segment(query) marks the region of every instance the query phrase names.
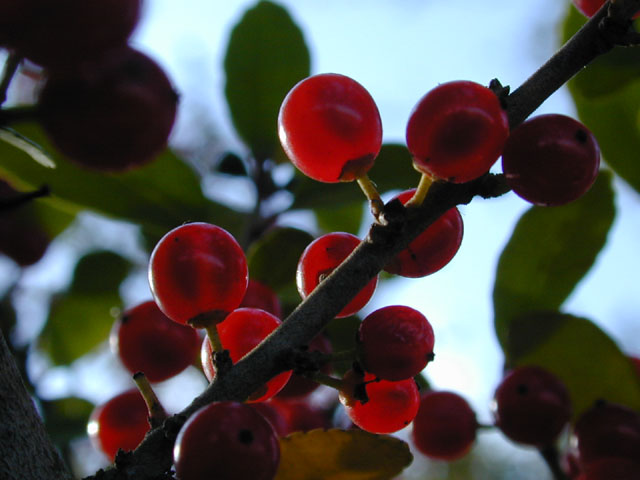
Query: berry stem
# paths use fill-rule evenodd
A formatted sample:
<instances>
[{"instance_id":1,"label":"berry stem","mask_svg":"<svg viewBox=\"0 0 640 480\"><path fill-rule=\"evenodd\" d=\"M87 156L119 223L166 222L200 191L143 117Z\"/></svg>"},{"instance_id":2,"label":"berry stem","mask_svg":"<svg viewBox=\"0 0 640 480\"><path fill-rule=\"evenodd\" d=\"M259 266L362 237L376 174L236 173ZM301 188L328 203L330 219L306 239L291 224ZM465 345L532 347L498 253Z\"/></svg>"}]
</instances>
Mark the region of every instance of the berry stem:
<instances>
[{"instance_id":1,"label":"berry stem","mask_svg":"<svg viewBox=\"0 0 640 480\"><path fill-rule=\"evenodd\" d=\"M370 179L366 173L357 179L357 182L360 187L369 201L370 205L371 211L375 218L379 218L378 217L382 211L384 204L378 192L376 187Z\"/></svg>"},{"instance_id":2,"label":"berry stem","mask_svg":"<svg viewBox=\"0 0 640 480\"><path fill-rule=\"evenodd\" d=\"M318 371L311 374L306 377L318 383L335 389L340 391L344 388L344 384L343 380L323 373Z\"/></svg>"},{"instance_id":3,"label":"berry stem","mask_svg":"<svg viewBox=\"0 0 640 480\"><path fill-rule=\"evenodd\" d=\"M544 447L539 450L542 456L552 473L555 480L569 480L569 478L560 466L558 450L555 446L551 445L550 446Z\"/></svg>"},{"instance_id":4,"label":"berry stem","mask_svg":"<svg viewBox=\"0 0 640 480\"><path fill-rule=\"evenodd\" d=\"M332 362L351 362L357 359L357 349L349 349L351 350L346 350L329 354L326 355L327 363Z\"/></svg>"},{"instance_id":5,"label":"berry stem","mask_svg":"<svg viewBox=\"0 0 640 480\"><path fill-rule=\"evenodd\" d=\"M4 104L7 98L7 92L12 79L17 71L18 68L23 58L12 52L7 59L5 63L0 84L0 105Z\"/></svg>"},{"instance_id":6,"label":"berry stem","mask_svg":"<svg viewBox=\"0 0 640 480\"><path fill-rule=\"evenodd\" d=\"M216 323L211 322L204 326L206 331L214 353L218 352L222 352L224 349L218 332Z\"/></svg>"},{"instance_id":7,"label":"berry stem","mask_svg":"<svg viewBox=\"0 0 640 480\"><path fill-rule=\"evenodd\" d=\"M133 379L142 396L144 399L148 409L149 415L149 422L152 428L155 428L162 425L167 418L166 412L155 393L148 380L143 372L138 372L133 375Z\"/></svg>"},{"instance_id":8,"label":"berry stem","mask_svg":"<svg viewBox=\"0 0 640 480\"><path fill-rule=\"evenodd\" d=\"M407 207L418 206L422 204L434 180L432 176L426 173L422 173L418 186L413 196L404 206Z\"/></svg>"}]
</instances>

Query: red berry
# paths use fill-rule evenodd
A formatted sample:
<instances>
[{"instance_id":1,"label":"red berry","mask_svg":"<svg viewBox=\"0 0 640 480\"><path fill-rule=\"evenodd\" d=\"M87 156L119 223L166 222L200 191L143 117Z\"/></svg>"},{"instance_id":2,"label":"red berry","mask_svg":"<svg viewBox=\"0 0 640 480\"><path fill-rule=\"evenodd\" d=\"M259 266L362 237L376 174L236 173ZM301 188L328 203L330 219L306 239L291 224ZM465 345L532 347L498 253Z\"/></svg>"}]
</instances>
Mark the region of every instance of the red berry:
<instances>
[{"instance_id":1,"label":"red berry","mask_svg":"<svg viewBox=\"0 0 640 480\"><path fill-rule=\"evenodd\" d=\"M617 458L614 457L598 459L585 467L585 471L576 480L638 480L640 477L640 460L634 460L626 458Z\"/></svg>"},{"instance_id":2,"label":"red berry","mask_svg":"<svg viewBox=\"0 0 640 480\"><path fill-rule=\"evenodd\" d=\"M414 158L414 165L421 171L435 177L457 183L470 181L486 173L499 157L508 134L509 129L507 116L495 94L486 87L470 81L455 81L442 84L428 92L413 109L407 125L406 136L407 146Z\"/></svg>"},{"instance_id":3,"label":"red berry","mask_svg":"<svg viewBox=\"0 0 640 480\"><path fill-rule=\"evenodd\" d=\"M189 223L176 228L167 233L156 245L151 255L149 267L149 281L151 290L158 307L170 318L176 322L184 324L189 322L197 327L203 321L222 321L227 314L237 308L245 295L248 279L248 269L244 252L232 235L220 227L206 223Z\"/></svg>"},{"instance_id":4,"label":"red berry","mask_svg":"<svg viewBox=\"0 0 640 480\"><path fill-rule=\"evenodd\" d=\"M420 398L418 388L414 380L410 379L394 382L383 380L377 380L373 374L366 373L364 377L357 376L351 369L345 376L345 390L340 391L339 399L345 407L345 411L355 425L368 432L384 434L397 431L409 425L417 414ZM356 397L353 390L362 387L363 381L368 401L364 403Z\"/></svg>"},{"instance_id":5,"label":"red berry","mask_svg":"<svg viewBox=\"0 0 640 480\"><path fill-rule=\"evenodd\" d=\"M628 458L637 461L640 457L640 414L625 406L606 402L598 402L592 407L583 413L576 422L574 430L581 462L587 464L599 459L611 457Z\"/></svg>"},{"instance_id":6,"label":"red berry","mask_svg":"<svg viewBox=\"0 0 640 480\"><path fill-rule=\"evenodd\" d=\"M226 319L217 325L220 340L224 348L229 351L231 359L234 363L240 360L260 343L274 330L282 323L279 319L266 311L252 308L239 308L228 315ZM291 370L279 374L267 382L264 390L251 397L249 401L256 402L264 401L278 393L288 381L291 375ZM212 349L208 338L203 341L201 352L201 358L203 369L209 381L213 381L216 372L212 360Z\"/></svg>"},{"instance_id":7,"label":"red berry","mask_svg":"<svg viewBox=\"0 0 640 480\"><path fill-rule=\"evenodd\" d=\"M262 415L272 426L279 437L284 437L290 433L288 419L284 417L284 412L269 400L270 401L248 403L248 405Z\"/></svg>"},{"instance_id":8,"label":"red berry","mask_svg":"<svg viewBox=\"0 0 640 480\"><path fill-rule=\"evenodd\" d=\"M196 330L190 327L176 323L163 314L153 301L148 301L126 311L115 323L111 333L110 340L111 348L119 357L124 365L131 373L142 372L150 382L158 382L170 378L179 373L192 364L197 357L200 346L200 338Z\"/></svg>"},{"instance_id":9,"label":"red berry","mask_svg":"<svg viewBox=\"0 0 640 480\"><path fill-rule=\"evenodd\" d=\"M108 50L125 45L128 38L139 21L142 0L107 0L95 1L73 0L21 0L21 15L14 17L16 22L11 27L8 42L10 47L15 48L19 54L43 66L51 68L63 68L71 66L89 58L95 57Z\"/></svg>"},{"instance_id":10,"label":"red berry","mask_svg":"<svg viewBox=\"0 0 640 480\"><path fill-rule=\"evenodd\" d=\"M304 376L293 373L285 386L277 395L278 398L285 399L291 399L303 397L314 391L320 384ZM329 355L332 351L331 343L325 335L321 333L315 337L310 343L308 347L308 352L318 351ZM330 374L332 370L331 363L325 363L320 371L325 374Z\"/></svg>"},{"instance_id":11,"label":"red berry","mask_svg":"<svg viewBox=\"0 0 640 480\"><path fill-rule=\"evenodd\" d=\"M574 4L579 11L586 16L590 18L605 4L606 0L572 0ZM632 17L637 18L640 14L639 12Z\"/></svg>"},{"instance_id":12,"label":"red berry","mask_svg":"<svg viewBox=\"0 0 640 480\"><path fill-rule=\"evenodd\" d=\"M368 315L360 325L358 333L358 345L359 357L365 370L382 379L394 381L409 379L420 373L433 357L434 337L433 329L424 315L410 307L397 305L385 307L377 310Z\"/></svg>"},{"instance_id":13,"label":"red berry","mask_svg":"<svg viewBox=\"0 0 640 480\"><path fill-rule=\"evenodd\" d=\"M319 284L325 278L348 257L355 248L359 245L360 241L355 235L341 232L334 232L319 237L309 244L303 252L299 261L296 274L296 282L298 290L304 300ZM377 277L375 277L343 308L337 316L339 318L350 316L359 311L367 303L374 293L377 283Z\"/></svg>"},{"instance_id":14,"label":"red berry","mask_svg":"<svg viewBox=\"0 0 640 480\"><path fill-rule=\"evenodd\" d=\"M287 426L287 430L285 436L291 433L300 431L304 432L316 429L326 429L330 428L330 420L328 412L324 409L305 400L285 399L273 398L269 402L272 406L277 409L285 420Z\"/></svg>"},{"instance_id":15,"label":"red berry","mask_svg":"<svg viewBox=\"0 0 640 480\"><path fill-rule=\"evenodd\" d=\"M514 192L524 199L534 204L546 206L562 205L577 199L589 190L596 178L599 170L600 156L599 147L593 134L581 123L567 116L556 114L549 114L535 117L525 122L513 130L506 143L503 154L503 169L507 182Z\"/></svg>"},{"instance_id":16,"label":"red berry","mask_svg":"<svg viewBox=\"0 0 640 480\"><path fill-rule=\"evenodd\" d=\"M254 279L249 279L248 286L244 297L239 307L258 308L264 310L280 318L282 317L282 312L280 302L276 293L268 286Z\"/></svg>"},{"instance_id":17,"label":"red berry","mask_svg":"<svg viewBox=\"0 0 640 480\"><path fill-rule=\"evenodd\" d=\"M497 427L508 437L515 442L542 447L552 444L563 429L568 423L571 416L571 404L569 394L565 386L557 377L546 370L536 366L522 366L514 369L505 376L495 392L495 409L494 414Z\"/></svg>"},{"instance_id":18,"label":"red berry","mask_svg":"<svg viewBox=\"0 0 640 480\"><path fill-rule=\"evenodd\" d=\"M270 480L274 478L280 458L280 449L277 436L271 424L249 405L233 402L221 402L211 404L202 408L189 418L178 434L174 449L174 461L177 477L181 480L201 480L205 479L228 480Z\"/></svg>"},{"instance_id":19,"label":"red berry","mask_svg":"<svg viewBox=\"0 0 640 480\"><path fill-rule=\"evenodd\" d=\"M40 95L39 102L40 121L57 148L69 158L86 167L102 171L120 171L139 166L150 161L166 147L176 114L177 96L166 74L155 62L145 55L128 47L111 51L97 59L84 63L76 69L52 74L48 79Z\"/></svg>"},{"instance_id":20,"label":"red berry","mask_svg":"<svg viewBox=\"0 0 640 480\"><path fill-rule=\"evenodd\" d=\"M385 266L384 270L390 273L411 278L417 278L429 275L439 270L449 263L459 249L463 235L463 223L462 218L457 208L453 207L444 214L428 227L401 252ZM396 197L404 205L413 197L415 189L403 192Z\"/></svg>"},{"instance_id":21,"label":"red berry","mask_svg":"<svg viewBox=\"0 0 640 480\"><path fill-rule=\"evenodd\" d=\"M419 409L413 424L412 436L413 442L417 449L426 456L436 459L450 461L463 457L469 452L475 440L478 426L475 413L465 399L453 392L440 391L436 392L431 391L422 396Z\"/></svg>"},{"instance_id":22,"label":"red berry","mask_svg":"<svg viewBox=\"0 0 640 480\"><path fill-rule=\"evenodd\" d=\"M96 408L90 416L87 431L94 446L105 454L113 461L119 449L126 451L134 450L143 439L150 428L148 421L148 410L145 402L138 390L132 389L118 395Z\"/></svg>"},{"instance_id":23,"label":"red berry","mask_svg":"<svg viewBox=\"0 0 640 480\"><path fill-rule=\"evenodd\" d=\"M359 83L348 77L336 74L321 74L304 79L292 88L285 98L281 106L278 119L278 130L281 143L292 163L306 175L318 181L327 182L351 181L365 174L372 166L381 147L382 137L382 128L380 116L376 104L368 92Z\"/></svg>"}]
</instances>

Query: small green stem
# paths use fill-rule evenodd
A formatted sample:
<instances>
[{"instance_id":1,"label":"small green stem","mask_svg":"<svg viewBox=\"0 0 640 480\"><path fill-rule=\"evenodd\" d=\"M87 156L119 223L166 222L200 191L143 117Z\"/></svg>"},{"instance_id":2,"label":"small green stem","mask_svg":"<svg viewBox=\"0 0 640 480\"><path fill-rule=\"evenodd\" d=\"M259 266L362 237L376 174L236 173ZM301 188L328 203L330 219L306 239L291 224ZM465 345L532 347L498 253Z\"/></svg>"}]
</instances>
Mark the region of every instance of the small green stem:
<instances>
[{"instance_id":1,"label":"small green stem","mask_svg":"<svg viewBox=\"0 0 640 480\"><path fill-rule=\"evenodd\" d=\"M370 205L371 211L375 218L379 218L378 217L382 211L384 204L375 186L366 173L357 179L357 182L363 192L369 201Z\"/></svg>"},{"instance_id":2,"label":"small green stem","mask_svg":"<svg viewBox=\"0 0 640 480\"><path fill-rule=\"evenodd\" d=\"M219 334L217 330L217 323L212 322L205 326L204 326L212 348L212 352L222 352L224 348L223 347Z\"/></svg>"},{"instance_id":3,"label":"small green stem","mask_svg":"<svg viewBox=\"0 0 640 480\"><path fill-rule=\"evenodd\" d=\"M422 173L421 179L415 192L413 196L405 205L407 207L416 206L420 206L423 202L430 188L433 183L433 177L426 173Z\"/></svg>"},{"instance_id":4,"label":"small green stem","mask_svg":"<svg viewBox=\"0 0 640 480\"><path fill-rule=\"evenodd\" d=\"M149 415L149 422L152 428L155 428L162 425L162 424L167 418L166 412L146 377L143 372L138 372L133 375L133 379L137 386L147 406Z\"/></svg>"},{"instance_id":5,"label":"small green stem","mask_svg":"<svg viewBox=\"0 0 640 480\"><path fill-rule=\"evenodd\" d=\"M343 351L331 353L326 355L327 362L349 362L357 360L357 349L351 349Z\"/></svg>"},{"instance_id":6,"label":"small green stem","mask_svg":"<svg viewBox=\"0 0 640 480\"><path fill-rule=\"evenodd\" d=\"M344 385L343 380L320 372L315 372L307 377L308 378L318 383L335 389L339 391L343 389Z\"/></svg>"}]
</instances>

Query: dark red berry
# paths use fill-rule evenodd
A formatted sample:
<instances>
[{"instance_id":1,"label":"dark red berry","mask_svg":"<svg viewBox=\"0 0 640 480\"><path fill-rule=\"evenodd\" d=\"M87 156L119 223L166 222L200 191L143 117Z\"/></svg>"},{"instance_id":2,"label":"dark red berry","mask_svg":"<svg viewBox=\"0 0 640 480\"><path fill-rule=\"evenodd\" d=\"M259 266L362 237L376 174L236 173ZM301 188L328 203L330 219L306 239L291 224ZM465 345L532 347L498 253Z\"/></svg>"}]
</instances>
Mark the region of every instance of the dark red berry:
<instances>
[{"instance_id":1,"label":"dark red berry","mask_svg":"<svg viewBox=\"0 0 640 480\"><path fill-rule=\"evenodd\" d=\"M248 279L248 269L244 252L232 235L220 227L206 223L189 223L176 228L167 233L156 245L151 255L149 266L149 281L151 290L158 307L172 320L184 324L189 322L195 326L201 326L210 321L222 321L227 314L237 308L245 295Z\"/></svg>"},{"instance_id":2,"label":"dark red berry","mask_svg":"<svg viewBox=\"0 0 640 480\"><path fill-rule=\"evenodd\" d=\"M505 376L495 392L495 408L494 412L496 425L508 437L515 442L542 447L552 444L568 423L571 416L571 403L568 391L563 383L553 374L538 366L523 366L514 369Z\"/></svg>"},{"instance_id":3,"label":"dark red berry","mask_svg":"<svg viewBox=\"0 0 640 480\"><path fill-rule=\"evenodd\" d=\"M381 147L382 137L382 128L380 116L376 104L368 92L359 83L348 77L336 74L320 74L305 79L292 88L285 98L281 106L278 119L278 133L284 150L294 165L306 175L316 180L326 182L352 181L365 174L372 166Z\"/></svg>"},{"instance_id":4,"label":"dark red berry","mask_svg":"<svg viewBox=\"0 0 640 480\"><path fill-rule=\"evenodd\" d=\"M397 305L384 307L373 312L366 317L360 325L358 333L358 347L359 355L363 368L367 371L382 379L396 381L412 378L421 372L433 357L434 337L434 332L426 317L416 310L410 307Z\"/></svg>"},{"instance_id":5,"label":"dark red berry","mask_svg":"<svg viewBox=\"0 0 640 480\"><path fill-rule=\"evenodd\" d=\"M282 309L277 294L268 286L263 283L253 279L249 279L247 290L243 299L239 307L258 308L264 310L280 318L282 317Z\"/></svg>"},{"instance_id":6,"label":"dark red berry","mask_svg":"<svg viewBox=\"0 0 640 480\"><path fill-rule=\"evenodd\" d=\"M133 389L120 394L94 409L90 417L87 429L90 438L94 446L105 454L113 461L119 449L126 451L134 450L143 439L150 428L148 421L148 410L145 402L138 390Z\"/></svg>"},{"instance_id":7,"label":"dark red berry","mask_svg":"<svg viewBox=\"0 0 640 480\"><path fill-rule=\"evenodd\" d=\"M177 95L163 70L150 58L138 51L125 47L108 52L99 58L84 63L74 70L51 74L40 95L39 102L40 121L57 148L72 160L86 167L102 171L123 171L149 162L167 146L167 141L175 120L177 101Z\"/></svg>"},{"instance_id":8,"label":"dark red berry","mask_svg":"<svg viewBox=\"0 0 640 480\"><path fill-rule=\"evenodd\" d=\"M585 471L576 480L638 480L640 477L640 459L633 460L628 458L619 458L614 457L598 459L585 467Z\"/></svg>"},{"instance_id":9,"label":"dark red berry","mask_svg":"<svg viewBox=\"0 0 640 480\"><path fill-rule=\"evenodd\" d=\"M279 437L283 437L289 434L290 432L288 420L285 416L283 411L274 404L272 404L272 400L261 402L255 402L246 404L261 414L272 426Z\"/></svg>"},{"instance_id":10,"label":"dark red berry","mask_svg":"<svg viewBox=\"0 0 640 480\"><path fill-rule=\"evenodd\" d=\"M606 0L572 0L574 4L579 11L586 16L590 18L605 4ZM633 18L637 18L640 14L640 12L633 16Z\"/></svg>"},{"instance_id":11,"label":"dark red berry","mask_svg":"<svg viewBox=\"0 0 640 480\"><path fill-rule=\"evenodd\" d=\"M314 391L320 384L304 376L293 373L285 386L275 397L282 399L294 399L304 397ZM331 343L325 335L321 333L315 337L310 343L308 347L309 352L317 351L329 355L332 351ZM332 368L330 363L326 363L320 368L320 372L327 374L331 374Z\"/></svg>"},{"instance_id":12,"label":"dark red berry","mask_svg":"<svg viewBox=\"0 0 640 480\"><path fill-rule=\"evenodd\" d=\"M303 252L299 261L296 274L296 282L298 290L304 300L324 279L332 273L334 269L342 263L361 242L355 235L342 232L334 232L319 237L309 244ZM377 283L377 277L375 277L341 310L337 316L339 318L350 316L357 312L367 303L374 293Z\"/></svg>"},{"instance_id":13,"label":"dark red berry","mask_svg":"<svg viewBox=\"0 0 640 480\"><path fill-rule=\"evenodd\" d=\"M274 478L280 458L280 449L277 436L271 424L249 405L232 402L218 402L204 407L191 416L183 426L178 434L174 449L174 463L177 477L181 480L201 480L205 479L228 480L270 480Z\"/></svg>"},{"instance_id":14,"label":"dark red berry","mask_svg":"<svg viewBox=\"0 0 640 480\"><path fill-rule=\"evenodd\" d=\"M589 190L597 177L600 161L600 152L595 137L583 124L567 116L554 114L536 116L525 122L513 130L505 145L502 164L507 182L514 192L524 199L536 205L549 206L563 205L577 199Z\"/></svg>"},{"instance_id":15,"label":"dark red berry","mask_svg":"<svg viewBox=\"0 0 640 480\"><path fill-rule=\"evenodd\" d=\"M457 183L470 181L486 173L499 157L509 130L507 116L495 94L486 87L470 81L454 81L439 85L427 93L414 108L407 123L406 136L407 146L414 158L414 164L417 169L434 177Z\"/></svg>"},{"instance_id":16,"label":"dark red berry","mask_svg":"<svg viewBox=\"0 0 640 480\"><path fill-rule=\"evenodd\" d=\"M367 373L362 377L350 370L345 376L345 389L340 392L339 399L344 406L347 414L354 424L366 431L383 434L395 432L409 425L417 414L420 398L418 387L413 379L404 380L396 382L376 379L375 375ZM363 403L358 397L357 389L364 388L368 401Z\"/></svg>"},{"instance_id":17,"label":"dark red berry","mask_svg":"<svg viewBox=\"0 0 640 480\"><path fill-rule=\"evenodd\" d=\"M124 46L139 20L142 0L107 0L95 1L73 0L21 0L21 9L12 25L7 43L21 55L45 67L57 69L71 67L87 59L96 57L108 50Z\"/></svg>"},{"instance_id":18,"label":"dark red berry","mask_svg":"<svg viewBox=\"0 0 640 480\"><path fill-rule=\"evenodd\" d=\"M463 223L462 218L457 208L453 207L445 213L427 228L402 251L397 255L385 266L384 270L390 273L410 278L417 278L426 276L436 272L448 264L455 255L460 247L463 235ZM415 189L404 192L395 197L405 205L413 196Z\"/></svg>"},{"instance_id":19,"label":"dark red berry","mask_svg":"<svg viewBox=\"0 0 640 480\"><path fill-rule=\"evenodd\" d=\"M640 457L640 414L629 408L621 405L607 402L597 402L595 405L580 415L575 425L574 432L577 442L580 460L585 465L599 459L612 457L627 458L637 461Z\"/></svg>"},{"instance_id":20,"label":"dark red berry","mask_svg":"<svg viewBox=\"0 0 640 480\"><path fill-rule=\"evenodd\" d=\"M272 398L269 402L273 407L277 409L285 420L287 425L287 431L285 435L295 432L304 432L316 429L327 429L331 427L329 413L325 409L312 403L305 399L290 399Z\"/></svg>"},{"instance_id":21,"label":"dark red berry","mask_svg":"<svg viewBox=\"0 0 640 480\"><path fill-rule=\"evenodd\" d=\"M227 316L225 320L217 325L219 337L223 347L228 350L232 361L237 362L252 350L274 330L281 324L280 320L273 315L263 310L251 308L238 308ZM279 374L267 382L264 388L251 397L249 401L256 402L264 401L278 393L288 381L291 375L291 370ZM212 350L208 337L203 343L201 351L201 359L204 372L208 379L212 381L216 373L211 354Z\"/></svg>"},{"instance_id":22,"label":"dark red berry","mask_svg":"<svg viewBox=\"0 0 640 480\"><path fill-rule=\"evenodd\" d=\"M170 378L184 370L197 359L201 341L197 331L190 327L176 323L163 314L153 301L147 301L124 312L114 325L110 338L111 347L114 353L118 355L124 365L131 373L142 372L150 382L158 382Z\"/></svg>"},{"instance_id":23,"label":"dark red berry","mask_svg":"<svg viewBox=\"0 0 640 480\"><path fill-rule=\"evenodd\" d=\"M412 435L413 443L420 452L429 457L440 460L451 461L465 456L471 448L475 440L478 427L475 413L466 400L456 393L444 391L429 391L421 397L419 409L413 424Z\"/></svg>"}]
</instances>

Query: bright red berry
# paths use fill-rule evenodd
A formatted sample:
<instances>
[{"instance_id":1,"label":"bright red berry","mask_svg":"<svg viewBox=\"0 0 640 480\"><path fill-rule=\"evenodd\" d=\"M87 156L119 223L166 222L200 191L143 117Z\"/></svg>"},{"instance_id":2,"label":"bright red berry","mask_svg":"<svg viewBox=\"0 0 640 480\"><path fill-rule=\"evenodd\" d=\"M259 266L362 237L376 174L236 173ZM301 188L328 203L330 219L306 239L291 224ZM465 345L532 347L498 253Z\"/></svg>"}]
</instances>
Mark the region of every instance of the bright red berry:
<instances>
[{"instance_id":1,"label":"bright red berry","mask_svg":"<svg viewBox=\"0 0 640 480\"><path fill-rule=\"evenodd\" d=\"M263 283L253 279L249 279L247 289L244 297L239 307L258 308L264 310L280 318L282 317L282 309L277 294L268 286Z\"/></svg>"},{"instance_id":2,"label":"bright red berry","mask_svg":"<svg viewBox=\"0 0 640 480\"><path fill-rule=\"evenodd\" d=\"M590 18L605 4L606 0L572 0L574 4L579 11L586 16ZM637 18L640 14L640 13L636 13L633 18Z\"/></svg>"},{"instance_id":3,"label":"bright red berry","mask_svg":"<svg viewBox=\"0 0 640 480\"><path fill-rule=\"evenodd\" d=\"M342 232L334 232L319 237L309 244L303 252L299 261L296 274L296 282L298 290L304 300L335 268L339 266L360 243L359 239L354 235ZM377 277L375 277L343 308L337 316L339 318L350 316L359 311L371 298L377 285Z\"/></svg>"},{"instance_id":4,"label":"bright red berry","mask_svg":"<svg viewBox=\"0 0 640 480\"><path fill-rule=\"evenodd\" d=\"M149 281L151 290L158 307L171 319L181 324L190 323L195 326L202 326L208 321L218 322L223 320L227 314L237 308L245 295L248 279L248 269L244 252L232 235L220 227L211 224L198 222L183 225L168 232L156 245L151 255L149 266Z\"/></svg>"},{"instance_id":5,"label":"bright red berry","mask_svg":"<svg viewBox=\"0 0 640 480\"><path fill-rule=\"evenodd\" d=\"M204 407L191 416L183 426L178 434L174 449L174 462L177 477L181 480L201 480L205 479L230 480L270 480L274 478L280 458L280 449L277 436L271 424L249 405L233 402L218 402Z\"/></svg>"},{"instance_id":6,"label":"bright red berry","mask_svg":"<svg viewBox=\"0 0 640 480\"><path fill-rule=\"evenodd\" d=\"M148 421L148 410L145 402L138 390L132 389L118 395L94 409L90 417L87 429L90 438L94 446L105 454L113 461L119 449L126 451L134 450L143 439L150 428Z\"/></svg>"},{"instance_id":7,"label":"bright red berry","mask_svg":"<svg viewBox=\"0 0 640 480\"><path fill-rule=\"evenodd\" d=\"M234 363L240 360L260 343L274 330L281 324L280 320L273 315L263 310L251 308L238 308L227 316L225 320L217 325L218 334L223 347L229 351L231 359ZM292 371L287 371L279 374L267 382L264 390L251 397L250 401L255 402L265 401L280 391L290 378ZM203 369L209 381L213 381L216 372L212 360L212 349L208 338L203 341L201 352L201 358Z\"/></svg>"},{"instance_id":8,"label":"bright red berry","mask_svg":"<svg viewBox=\"0 0 640 480\"><path fill-rule=\"evenodd\" d=\"M339 399L344 406L347 414L354 424L366 431L383 434L395 432L409 425L417 414L420 398L418 388L414 380L410 379L394 382L383 380L377 380L374 374L366 373L363 377L350 370L344 377L345 390L340 391ZM359 399L356 390L363 387L369 400L364 403Z\"/></svg>"},{"instance_id":9,"label":"bright red berry","mask_svg":"<svg viewBox=\"0 0 640 480\"><path fill-rule=\"evenodd\" d=\"M536 205L549 206L562 205L577 199L589 190L597 177L600 161L600 151L595 137L583 124L567 116L556 114L548 114L531 118L513 130L505 145L502 163L507 182L514 192L524 199Z\"/></svg>"},{"instance_id":10,"label":"bright red berry","mask_svg":"<svg viewBox=\"0 0 640 480\"><path fill-rule=\"evenodd\" d=\"M397 305L384 307L373 312L366 317L360 325L357 338L359 355L363 368L367 371L382 379L396 381L412 378L423 370L429 361L433 359L434 333L430 323L423 314L410 307Z\"/></svg>"},{"instance_id":11,"label":"bright red berry","mask_svg":"<svg viewBox=\"0 0 640 480\"><path fill-rule=\"evenodd\" d=\"M118 355L125 367L132 373L143 372L150 382L159 382L170 378L184 370L197 359L201 341L197 331L190 327L176 323L163 314L153 301L147 301L126 311L122 315L115 323L110 336L110 344L113 352Z\"/></svg>"},{"instance_id":12,"label":"bright red berry","mask_svg":"<svg viewBox=\"0 0 640 480\"><path fill-rule=\"evenodd\" d=\"M165 148L176 117L177 96L164 71L152 60L142 53L127 47L110 51L97 59L84 63L76 69L54 73L50 75L40 95L39 102L39 117L44 128L57 148L72 160L86 167L102 171L121 171L145 164L150 161Z\"/></svg>"},{"instance_id":13,"label":"bright red berry","mask_svg":"<svg viewBox=\"0 0 640 480\"><path fill-rule=\"evenodd\" d=\"M448 461L455 460L464 456L469 452L475 440L478 427L475 413L466 400L456 393L444 391L429 391L421 397L419 409L413 424L412 435L413 443L421 453L431 458Z\"/></svg>"},{"instance_id":14,"label":"bright red berry","mask_svg":"<svg viewBox=\"0 0 640 480\"><path fill-rule=\"evenodd\" d=\"M97 1L71 0L21 0L21 12L15 17L15 23L10 24L10 33L7 40L9 47L13 48L21 55L45 67L58 69L73 66L89 58L93 58L110 49L124 46L139 20L142 0L105 0Z\"/></svg>"},{"instance_id":15,"label":"bright red berry","mask_svg":"<svg viewBox=\"0 0 640 480\"><path fill-rule=\"evenodd\" d=\"M542 447L552 444L568 423L571 416L571 403L568 391L563 383L553 374L538 366L523 366L514 369L505 376L495 392L495 408L494 412L496 425L505 435L515 442Z\"/></svg>"},{"instance_id":16,"label":"bright red berry","mask_svg":"<svg viewBox=\"0 0 640 480\"><path fill-rule=\"evenodd\" d=\"M442 84L428 92L413 109L407 125L406 138L408 148L414 158L414 164L417 169L438 178L457 183L470 181L486 173L499 157L509 132L508 119L497 97L490 89L471 81L455 81Z\"/></svg>"},{"instance_id":17,"label":"bright red berry","mask_svg":"<svg viewBox=\"0 0 640 480\"><path fill-rule=\"evenodd\" d=\"M446 212L427 228L402 251L397 255L385 266L384 270L390 273L411 278L417 278L426 276L436 272L448 264L455 255L460 247L463 235L463 223L462 218L457 208L453 207ZM411 189L400 194L396 197L402 204L406 204L413 196L415 189Z\"/></svg>"},{"instance_id":18,"label":"bright red berry","mask_svg":"<svg viewBox=\"0 0 640 480\"><path fill-rule=\"evenodd\" d=\"M304 376L293 373L285 386L275 397L282 399L294 399L307 396L317 388L319 384L312 380ZM332 351L331 343L325 335L321 333L315 337L309 344L307 351L312 352L317 351L329 355ZM331 363L325 363L319 371L325 374L330 374L332 370Z\"/></svg>"},{"instance_id":19,"label":"bright red berry","mask_svg":"<svg viewBox=\"0 0 640 480\"><path fill-rule=\"evenodd\" d=\"M577 442L580 460L584 464L589 464L595 460L612 457L636 460L640 459L640 414L629 408L621 405L600 401L579 416L574 428L574 432Z\"/></svg>"},{"instance_id":20,"label":"bright red berry","mask_svg":"<svg viewBox=\"0 0 640 480\"><path fill-rule=\"evenodd\" d=\"M285 98L281 106L278 119L278 131L281 143L292 163L306 175L318 181L327 182L351 181L365 174L372 166L381 147L382 139L382 128L380 116L376 104L367 90L351 78L337 74L321 74L304 79L292 88Z\"/></svg>"}]
</instances>

